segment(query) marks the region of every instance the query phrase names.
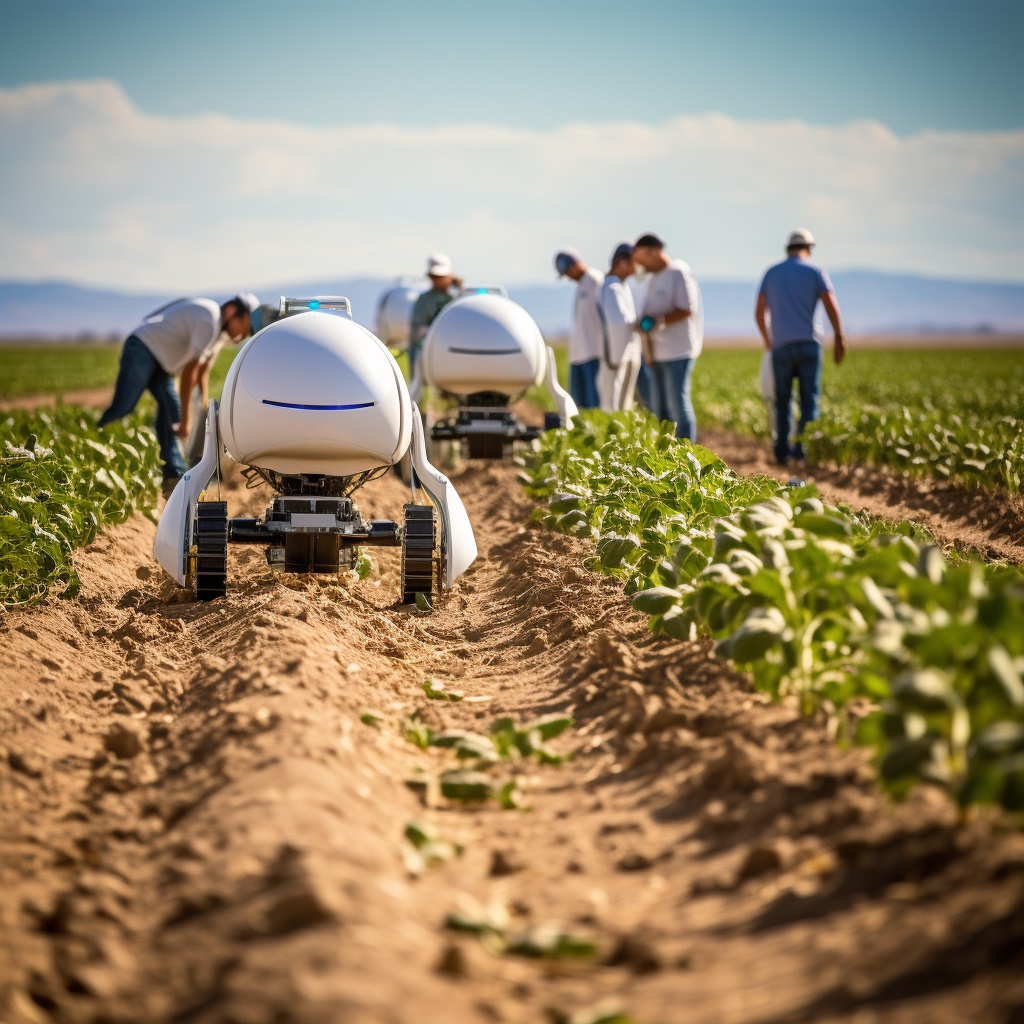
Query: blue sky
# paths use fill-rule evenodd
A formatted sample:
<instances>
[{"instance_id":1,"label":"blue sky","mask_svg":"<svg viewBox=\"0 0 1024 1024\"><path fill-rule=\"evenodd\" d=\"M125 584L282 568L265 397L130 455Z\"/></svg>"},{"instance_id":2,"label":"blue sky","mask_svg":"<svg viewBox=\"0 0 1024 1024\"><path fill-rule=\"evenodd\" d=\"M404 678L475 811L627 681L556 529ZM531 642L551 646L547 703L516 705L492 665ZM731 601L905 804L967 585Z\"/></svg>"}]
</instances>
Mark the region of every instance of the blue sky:
<instances>
[{"instance_id":1,"label":"blue sky","mask_svg":"<svg viewBox=\"0 0 1024 1024\"><path fill-rule=\"evenodd\" d=\"M720 112L742 119L797 118L825 125L860 119L880 120L899 135L928 128L984 130L1024 127L1024 80L1020 50L1024 36L1024 3L933 0L864 0L843 5L802 0L617 3L604 2L428 3L386 2L216 3L181 0L172 4L101 3L8 4L0 44L0 85L78 78L112 78L147 112L181 115L214 110L237 117L282 118L316 125L383 122L423 126L472 121L545 129L569 121L632 119L659 121L681 114Z\"/></svg>"},{"instance_id":2,"label":"blue sky","mask_svg":"<svg viewBox=\"0 0 1024 1024\"><path fill-rule=\"evenodd\" d=\"M57 277L134 287L189 287L304 274L415 272L430 249L450 249L455 263L479 266L482 274L517 281L546 278L552 246L576 244L598 265L619 238L659 229L699 272L720 277L750 277L778 252L778 238L800 223L815 230L823 262L968 277L1023 281L1024 141L1023 4L902 0L839 5L805 2L423 4L362 2L129 4L102 2L7 5L0 42L0 277ZM229 237L248 239L241 253Z\"/></svg>"}]
</instances>

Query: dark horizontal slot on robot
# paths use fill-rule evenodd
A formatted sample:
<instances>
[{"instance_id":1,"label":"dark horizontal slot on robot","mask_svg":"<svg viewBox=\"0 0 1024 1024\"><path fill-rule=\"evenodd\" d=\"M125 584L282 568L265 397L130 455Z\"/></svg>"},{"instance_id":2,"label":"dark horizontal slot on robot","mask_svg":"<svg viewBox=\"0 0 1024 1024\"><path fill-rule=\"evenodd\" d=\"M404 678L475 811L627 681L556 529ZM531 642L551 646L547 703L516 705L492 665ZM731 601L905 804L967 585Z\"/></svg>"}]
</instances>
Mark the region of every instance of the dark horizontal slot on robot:
<instances>
[{"instance_id":1,"label":"dark horizontal slot on robot","mask_svg":"<svg viewBox=\"0 0 1024 1024\"><path fill-rule=\"evenodd\" d=\"M508 355L520 354L522 350L518 347L499 349L482 349L459 347L448 347L449 352L457 354L468 354L485 356Z\"/></svg>"},{"instance_id":2,"label":"dark horizontal slot on robot","mask_svg":"<svg viewBox=\"0 0 1024 1024\"><path fill-rule=\"evenodd\" d=\"M369 402L350 404L328 405L292 403L263 399L261 404L282 408L315 411L345 411L363 409L375 406L375 402Z\"/></svg>"}]
</instances>

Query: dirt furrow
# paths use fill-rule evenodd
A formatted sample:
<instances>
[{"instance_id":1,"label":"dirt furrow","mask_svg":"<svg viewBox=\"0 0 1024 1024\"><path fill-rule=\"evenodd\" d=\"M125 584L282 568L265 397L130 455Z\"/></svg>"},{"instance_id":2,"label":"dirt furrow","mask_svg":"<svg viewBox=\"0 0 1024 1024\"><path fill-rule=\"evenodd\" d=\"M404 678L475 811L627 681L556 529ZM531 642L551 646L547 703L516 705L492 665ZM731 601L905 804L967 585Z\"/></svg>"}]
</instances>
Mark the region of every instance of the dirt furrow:
<instances>
[{"instance_id":1,"label":"dirt furrow","mask_svg":"<svg viewBox=\"0 0 1024 1024\"><path fill-rule=\"evenodd\" d=\"M820 723L766 702L712 656L707 644L654 640L616 585L581 569L582 543L537 530L510 466L473 467L457 478L477 533L482 558L430 616L398 608L398 557L383 550L375 576L363 582L273 577L256 549L234 552L228 597L205 606L184 601L148 556L153 527L141 518L110 531L80 557L82 595L9 616L0 628L6 679L0 691L0 901L0 1020L79 1022L534 1022L613 999L640 1022L1009 1021L1024 1001L1024 838L983 813L962 824L944 800L923 790L898 808L885 803L862 753L838 751ZM528 810L455 807L438 795L435 780L456 762L451 750L419 749L404 736L412 714L428 727L485 730L503 714L522 720L553 711L572 713L577 725L554 745L575 758L561 765L502 764L493 772L519 781ZM518 958L441 926L449 912L506 914L512 932L545 925L596 941L598 956L577 962ZM402 831L416 818L465 848L462 857L415 874ZM359 492L364 513L396 516L406 492L392 477ZM267 500L231 478L231 513L254 514ZM421 687L427 678L466 695L460 703L431 701Z\"/></svg>"}]
</instances>

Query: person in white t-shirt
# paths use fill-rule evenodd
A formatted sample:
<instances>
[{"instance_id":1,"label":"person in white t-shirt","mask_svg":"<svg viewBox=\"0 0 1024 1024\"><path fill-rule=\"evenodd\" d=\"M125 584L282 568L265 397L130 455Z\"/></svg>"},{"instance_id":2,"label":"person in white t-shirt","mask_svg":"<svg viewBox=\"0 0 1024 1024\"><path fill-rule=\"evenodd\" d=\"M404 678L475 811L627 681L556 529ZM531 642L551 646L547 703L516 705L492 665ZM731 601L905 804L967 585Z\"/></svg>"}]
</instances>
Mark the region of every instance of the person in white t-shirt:
<instances>
[{"instance_id":1,"label":"person in white t-shirt","mask_svg":"<svg viewBox=\"0 0 1024 1024\"><path fill-rule=\"evenodd\" d=\"M172 485L187 469L177 440L187 438L191 429L193 388L210 363L209 358L223 332L236 344L247 337L252 329L252 313L259 308L259 300L250 293L241 293L221 305L207 298L180 299L166 305L148 315L129 335L122 350L118 376L110 405L99 419L100 426L125 416L134 410L144 391L150 390L157 402L155 429L159 441L165 485ZM175 378L181 374L181 399L176 389Z\"/></svg>"},{"instance_id":2,"label":"person in white t-shirt","mask_svg":"<svg viewBox=\"0 0 1024 1024\"><path fill-rule=\"evenodd\" d=\"M601 289L600 306L604 329L603 348L598 383L602 411L612 412L633 409L634 394L641 363L641 342L637 331L637 317L633 295L625 280L634 273L633 246L628 242L621 242L611 255L610 268Z\"/></svg>"},{"instance_id":3,"label":"person in white t-shirt","mask_svg":"<svg viewBox=\"0 0 1024 1024\"><path fill-rule=\"evenodd\" d=\"M597 381L599 371L603 332L598 310L598 304L603 275L598 271L587 266L578 251L565 248L557 253L554 260L559 277L568 277L577 282L572 330L569 340L568 351L570 372L569 391L579 409L596 408L600 403Z\"/></svg>"},{"instance_id":4,"label":"person in white t-shirt","mask_svg":"<svg viewBox=\"0 0 1024 1024\"><path fill-rule=\"evenodd\" d=\"M664 250L664 244L658 236L648 233L639 237L634 244L634 261L650 275L640 322L645 357L651 369L651 411L661 419L676 423L676 436L696 440L696 424L690 391L693 366L702 349L703 333L700 291L690 267L684 261L668 257Z\"/></svg>"}]
</instances>

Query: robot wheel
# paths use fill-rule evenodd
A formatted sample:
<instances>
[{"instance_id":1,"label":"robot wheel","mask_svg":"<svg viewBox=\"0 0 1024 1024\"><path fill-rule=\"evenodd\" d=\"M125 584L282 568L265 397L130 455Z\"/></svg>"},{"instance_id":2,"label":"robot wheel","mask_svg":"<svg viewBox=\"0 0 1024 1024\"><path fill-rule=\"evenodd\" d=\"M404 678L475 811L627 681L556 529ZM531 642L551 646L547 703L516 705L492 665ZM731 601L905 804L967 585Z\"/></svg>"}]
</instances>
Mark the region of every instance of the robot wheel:
<instances>
[{"instance_id":1,"label":"robot wheel","mask_svg":"<svg viewBox=\"0 0 1024 1024\"><path fill-rule=\"evenodd\" d=\"M198 501L194 528L195 560L194 582L196 598L201 601L208 601L226 595L228 551L228 528L227 503L222 501Z\"/></svg>"},{"instance_id":2,"label":"robot wheel","mask_svg":"<svg viewBox=\"0 0 1024 1024\"><path fill-rule=\"evenodd\" d=\"M405 521L402 543L402 604L414 603L418 593L433 601L439 591L440 567L437 531L437 512L433 506L406 504L405 509Z\"/></svg>"}]
</instances>

